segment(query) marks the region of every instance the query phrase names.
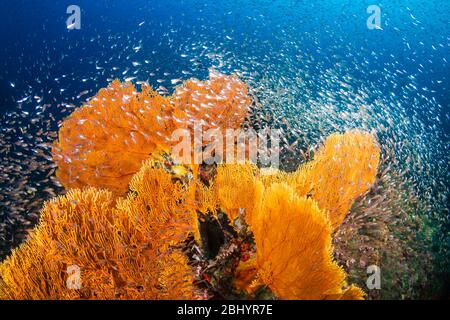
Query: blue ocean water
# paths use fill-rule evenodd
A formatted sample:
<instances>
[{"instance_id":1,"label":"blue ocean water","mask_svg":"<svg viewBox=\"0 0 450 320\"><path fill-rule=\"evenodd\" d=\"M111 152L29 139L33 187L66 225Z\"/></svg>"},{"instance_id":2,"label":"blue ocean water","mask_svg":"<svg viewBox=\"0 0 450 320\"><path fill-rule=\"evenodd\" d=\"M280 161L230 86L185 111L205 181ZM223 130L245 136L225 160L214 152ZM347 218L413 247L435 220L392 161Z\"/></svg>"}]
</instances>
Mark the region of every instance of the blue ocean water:
<instances>
[{"instance_id":1,"label":"blue ocean water","mask_svg":"<svg viewBox=\"0 0 450 320\"><path fill-rule=\"evenodd\" d=\"M288 41L297 41L302 47L290 53L312 54L320 66L327 67L338 63L349 66L353 64L360 68L353 68L354 77L364 77L364 81L382 82L384 67L389 71L404 70L406 74L395 79L399 85L408 74L417 73L416 83L420 93L442 105L441 117L444 129L449 127L444 111L449 104L449 35L450 23L448 17L450 10L448 1L381 1L377 3L381 9L383 30L370 30L365 26L369 15L366 10L372 1L328 1L317 3L301 1L78 1L82 15L82 30L67 30L65 22L68 16L66 9L72 1L2 1L1 20L2 65L1 84L2 109L12 107L30 84L35 91L54 88L56 92L62 86L53 80L59 75L73 75L74 80L96 76L95 88L105 87L109 75L119 76L132 60L148 59L151 63L140 69L143 79L145 71L160 69L175 74L190 64L179 56L189 43L208 43L209 49L197 48L197 59L204 59L204 54L230 50L237 60L251 58L263 64L269 54L272 59L271 67L283 62L277 54L289 49ZM59 100L68 99L86 87L92 88L92 84L76 85L72 80ZM211 66L206 59L204 64L195 71L197 76ZM106 69L103 73L94 69L96 62ZM41 87L27 80L41 79ZM386 84L387 95L395 88ZM142 49L135 53L132 47L140 45ZM110 70L113 66L120 68L115 73ZM15 89L10 86L10 82L16 83ZM230 65L225 66L231 70L236 66ZM321 68L315 68L315 72L320 73ZM302 61L295 61L301 67Z\"/></svg>"},{"instance_id":2,"label":"blue ocean water","mask_svg":"<svg viewBox=\"0 0 450 320\"><path fill-rule=\"evenodd\" d=\"M433 236L435 240L434 251L445 267L450 247L448 208L450 109L450 2L446 0L351 1L347 0L305 1L271 0L255 1L188 1L142 0L10 1L0 0L0 111L3 133L25 120L39 119L35 127L26 126L31 133L45 120L52 119L45 129L55 131L59 121L115 78L136 82L145 81L170 93L175 85L172 79L207 78L210 67L226 73L236 73L250 85L263 106L271 111L276 119L287 119L301 133L318 142L325 134L354 127L375 130L386 149L395 148L397 153L394 171L404 172L419 198L427 203L421 213L434 219L438 231ZM21 158L8 149L2 153L4 193L2 215L7 217L9 191L17 189L17 175L29 169L9 170L7 166ZM81 30L68 30L66 24L68 6L73 4L81 7ZM367 7L374 4L381 8L381 26L373 31L367 27ZM14 130L0 145L6 148L20 134ZM33 154L35 146L29 141L29 148L20 152ZM444 277L449 268L441 267ZM295 134L287 139L292 143Z\"/></svg>"}]
</instances>

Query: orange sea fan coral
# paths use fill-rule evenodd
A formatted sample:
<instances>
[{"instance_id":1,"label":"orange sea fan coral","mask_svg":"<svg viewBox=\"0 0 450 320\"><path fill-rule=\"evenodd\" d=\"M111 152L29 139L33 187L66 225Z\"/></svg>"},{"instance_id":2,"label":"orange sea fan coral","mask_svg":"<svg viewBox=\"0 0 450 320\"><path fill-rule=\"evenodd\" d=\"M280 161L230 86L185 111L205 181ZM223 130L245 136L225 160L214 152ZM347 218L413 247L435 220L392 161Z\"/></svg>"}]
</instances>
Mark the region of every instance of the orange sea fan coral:
<instances>
[{"instance_id":1,"label":"orange sea fan coral","mask_svg":"<svg viewBox=\"0 0 450 320\"><path fill-rule=\"evenodd\" d=\"M173 95L173 100L175 105L175 109L183 111L185 116L183 120L189 127L193 129L195 124L202 124L205 131L212 128L225 129L235 129L240 128L248 112L251 102L248 93L248 88L246 84L240 80L234 75L229 76L213 71L209 75L210 80L204 81L193 79L187 81L182 85L178 87Z\"/></svg>"},{"instance_id":2,"label":"orange sea fan coral","mask_svg":"<svg viewBox=\"0 0 450 320\"><path fill-rule=\"evenodd\" d=\"M142 221L143 216L136 212L129 212L124 205L114 208L114 198L112 193L91 188L82 190L75 189L49 202L44 206L40 223L31 235L30 239L20 247L0 265L0 299L156 299L173 298L190 299L194 297L192 272L179 251L175 248L170 248L167 243L174 243L179 232L171 233L169 229L182 230L183 223L175 218L159 223L158 219L152 219L152 228L146 227L146 221ZM74 289L67 286L68 275L66 271L68 266L76 266L81 272L81 287ZM158 227L169 230L168 234L153 233ZM134 228L136 221L141 221L140 228Z\"/></svg>"},{"instance_id":3,"label":"orange sea fan coral","mask_svg":"<svg viewBox=\"0 0 450 320\"><path fill-rule=\"evenodd\" d=\"M166 150L169 145L169 139L175 127L172 118L173 109L168 98L158 95L147 86L143 86L142 92L138 93L132 84L114 81L106 88L100 90L96 96L83 106L77 109L64 121L59 133L59 138L53 147L54 159L58 166L57 177L67 187L77 187L90 186L103 187L119 194L125 194L131 176L139 170L141 163L157 150Z\"/></svg>"},{"instance_id":4,"label":"orange sea fan coral","mask_svg":"<svg viewBox=\"0 0 450 320\"><path fill-rule=\"evenodd\" d=\"M71 299L83 297L83 292L68 289L66 283L68 276L66 272L67 266L74 265L83 266L85 276L83 282L84 288L89 288L92 278L91 271L100 260L100 255L110 255L110 248L104 248L103 253L95 244L104 242L113 246L113 238L105 242L103 238L112 236L110 219L113 202L111 193L89 189L84 192L77 190L70 191L67 195L57 198L46 203L42 211L40 224L31 234L29 240L18 248L14 250L13 254L0 265L0 298L7 299ZM97 278L109 277L108 272L103 273L101 268L96 274ZM84 233L79 233L80 228Z\"/></svg>"},{"instance_id":5,"label":"orange sea fan coral","mask_svg":"<svg viewBox=\"0 0 450 320\"><path fill-rule=\"evenodd\" d=\"M345 272L332 260L331 227L325 213L319 209L313 200L297 196L294 189L285 184L274 184L265 191L262 201L254 219L255 223L252 227L257 249L256 265L261 282L269 286L280 299L323 299L332 294L340 293L345 283Z\"/></svg>"},{"instance_id":6,"label":"orange sea fan coral","mask_svg":"<svg viewBox=\"0 0 450 320\"><path fill-rule=\"evenodd\" d=\"M206 185L198 179L194 180L195 186L195 199L198 212L205 214L210 213L214 215L217 213L219 206L219 200L216 193L214 189L215 189L214 185Z\"/></svg>"},{"instance_id":7,"label":"orange sea fan coral","mask_svg":"<svg viewBox=\"0 0 450 320\"><path fill-rule=\"evenodd\" d=\"M375 181L380 157L380 149L375 139L371 134L357 130L353 130L342 134L332 134L326 140L322 148L320 148L312 161L301 167L289 178L290 184L294 185L298 195L310 197L315 200L320 208L327 211L334 230L341 224L356 198L366 193Z\"/></svg>"},{"instance_id":8,"label":"orange sea fan coral","mask_svg":"<svg viewBox=\"0 0 450 320\"><path fill-rule=\"evenodd\" d=\"M343 290L343 291L336 294L328 295L326 297L327 300L364 300L365 295L366 295L362 289L355 285L350 285L349 287Z\"/></svg>"},{"instance_id":9,"label":"orange sea fan coral","mask_svg":"<svg viewBox=\"0 0 450 320\"><path fill-rule=\"evenodd\" d=\"M163 240L160 245L165 246L185 240L189 233L193 233L198 240L199 236L198 225L196 210L194 182L191 180L185 181L177 180L178 178L167 172L163 164L155 162L151 160L146 160L139 172L133 177L130 183L130 193L126 199L118 199L117 208L121 215L125 215L123 219L128 223L129 231L135 233L140 232L144 237L146 233L154 234L158 234L158 239ZM127 217L133 217L133 221L126 221Z\"/></svg>"},{"instance_id":10,"label":"orange sea fan coral","mask_svg":"<svg viewBox=\"0 0 450 320\"><path fill-rule=\"evenodd\" d=\"M259 170L256 165L248 164L226 164L218 166L215 182L215 188L221 209L227 214L232 223L239 215L241 213L248 218L252 215L255 203L256 183L256 175Z\"/></svg>"},{"instance_id":11,"label":"orange sea fan coral","mask_svg":"<svg viewBox=\"0 0 450 320\"><path fill-rule=\"evenodd\" d=\"M193 123L207 123L203 130L213 127L218 128L238 128L246 117L250 102L247 86L235 76L228 76L213 72L209 81L190 80L176 90L173 96L168 97L160 96L147 85L142 85L142 92L137 92L133 84L114 81L106 88L100 90L96 96L80 108L76 109L63 123L59 133L59 138L53 147L54 160L58 166L57 176L66 188L89 186L107 188L119 196L125 194L132 175L138 171L143 161L162 152L170 152L170 147L179 142L170 140L174 131L181 128L194 130Z\"/></svg>"},{"instance_id":12,"label":"orange sea fan coral","mask_svg":"<svg viewBox=\"0 0 450 320\"><path fill-rule=\"evenodd\" d=\"M217 176L214 182L216 195L220 206L233 221L240 212L244 212L247 223L251 225L251 215L253 211L255 196L258 192L256 182L260 181L266 188L275 183L286 183L293 187L300 196L310 197L317 202L320 208L325 210L329 216L333 229L337 228L342 222L356 198L365 194L375 181L379 163L380 151L378 144L372 135L358 130L354 130L341 134L333 134L329 136L312 161L300 167L292 174L277 170L272 170L271 174L267 174L263 171L250 164L235 164L219 165L217 169Z\"/></svg>"}]
</instances>

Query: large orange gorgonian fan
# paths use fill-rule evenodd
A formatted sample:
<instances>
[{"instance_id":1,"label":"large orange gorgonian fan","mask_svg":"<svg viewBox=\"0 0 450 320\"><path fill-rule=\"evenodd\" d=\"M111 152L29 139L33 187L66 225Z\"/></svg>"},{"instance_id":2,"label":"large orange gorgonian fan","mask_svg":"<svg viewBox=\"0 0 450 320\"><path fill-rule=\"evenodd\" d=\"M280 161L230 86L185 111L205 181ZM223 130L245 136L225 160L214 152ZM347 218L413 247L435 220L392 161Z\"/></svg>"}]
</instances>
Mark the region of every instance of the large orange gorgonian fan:
<instances>
[{"instance_id":1,"label":"large orange gorgonian fan","mask_svg":"<svg viewBox=\"0 0 450 320\"><path fill-rule=\"evenodd\" d=\"M334 230L340 226L355 200L366 193L375 182L377 172L380 159L380 148L373 135L357 130L352 130L342 134L331 134L325 141L323 147L319 149L313 160L300 168L293 174L291 183L295 186L297 194L310 197L317 202L319 208L326 210Z\"/></svg>"},{"instance_id":2,"label":"large orange gorgonian fan","mask_svg":"<svg viewBox=\"0 0 450 320\"><path fill-rule=\"evenodd\" d=\"M188 129L192 138L195 124L203 124L203 131L211 128L224 129L229 128L234 129L240 127L246 117L250 103L247 86L235 76L228 76L212 71L208 81L190 80L176 89L174 95L166 97L158 94L147 85L143 85L141 92L137 92L133 84L114 81L106 88L100 90L97 95L86 104L74 111L63 123L59 133L59 137L53 148L54 160L58 166L57 177L66 188L89 186L106 188L118 195L123 195L127 190L131 176L139 170L143 160L153 157L158 158L161 153L170 153L171 147L180 141L172 141L172 135L176 129Z\"/></svg>"},{"instance_id":3,"label":"large orange gorgonian fan","mask_svg":"<svg viewBox=\"0 0 450 320\"><path fill-rule=\"evenodd\" d=\"M293 189L286 184L275 183L263 193L261 198L256 200L257 204L252 226L256 247L256 258L255 262L257 273L253 286L257 283L268 285L280 299L325 299L331 296L336 299L347 293L344 289L346 273L332 260L332 251L331 226L325 212L321 211L313 200L298 196ZM359 289L351 288L352 295L347 294L345 298L363 299L363 292Z\"/></svg>"},{"instance_id":4,"label":"large orange gorgonian fan","mask_svg":"<svg viewBox=\"0 0 450 320\"><path fill-rule=\"evenodd\" d=\"M132 191L127 198L115 200L112 193L92 188L71 190L66 195L47 202L43 209L38 227L32 232L28 241L15 250L0 266L0 299L193 299L197 297L193 282L193 273L186 257L176 246L194 231L190 211L191 202L188 198L190 193L183 191L180 182L171 182L171 174L151 163L146 163L133 179L131 187ZM69 279L67 266L76 266L81 271L80 288L76 290L66 284Z\"/></svg>"},{"instance_id":5,"label":"large orange gorgonian fan","mask_svg":"<svg viewBox=\"0 0 450 320\"><path fill-rule=\"evenodd\" d=\"M351 286L345 289L345 272L332 260L331 234L342 222L356 198L366 193L375 180L379 162L380 152L379 146L372 135L356 130L340 134L335 134L328 137L312 162L300 167L292 174L277 171L272 175L265 175L252 164L235 165L219 165L214 187L211 191L216 193L217 207L225 211L232 222L241 214L252 230L256 246L256 257L240 263L235 275L235 284L239 289L249 292L262 285L268 285L278 297L284 299L363 299L364 293L357 286Z\"/></svg>"},{"instance_id":6,"label":"large orange gorgonian fan","mask_svg":"<svg viewBox=\"0 0 450 320\"><path fill-rule=\"evenodd\" d=\"M251 164L227 164L218 166L214 189L210 189L217 194L208 198L217 199L219 207L223 209L232 221L237 218L239 212L245 212L245 219L251 227L256 195L260 192L255 182L260 181L267 187L274 183L282 182L292 186L299 196L309 197L316 201L320 209L326 211L334 230L341 224L354 201L367 192L375 181L379 163L380 149L376 141L372 135L358 130L352 130L342 134L333 134L328 137L312 161L300 167L293 173L277 171L273 174L268 175Z\"/></svg>"}]
</instances>

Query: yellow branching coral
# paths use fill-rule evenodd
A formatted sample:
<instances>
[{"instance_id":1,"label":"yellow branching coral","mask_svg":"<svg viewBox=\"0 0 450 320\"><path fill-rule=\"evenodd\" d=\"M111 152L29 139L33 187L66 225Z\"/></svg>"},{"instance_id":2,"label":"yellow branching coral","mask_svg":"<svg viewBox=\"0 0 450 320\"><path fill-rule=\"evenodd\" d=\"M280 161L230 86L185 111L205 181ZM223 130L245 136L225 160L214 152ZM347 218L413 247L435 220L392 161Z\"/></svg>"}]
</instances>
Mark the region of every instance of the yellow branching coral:
<instances>
[{"instance_id":1,"label":"yellow branching coral","mask_svg":"<svg viewBox=\"0 0 450 320\"><path fill-rule=\"evenodd\" d=\"M227 76L217 73L211 73L211 79L206 81L190 80L176 90L175 95L168 97L160 96L147 85L142 85L142 91L138 92L132 83L112 82L109 87L100 90L96 96L83 106L75 110L63 123L59 133L59 138L53 147L54 160L58 166L57 177L68 188L91 186L106 188L119 195L125 194L132 175L138 171L143 161L162 152L169 152L172 145L179 141L172 141L173 130L181 128L194 130L193 123L205 123L216 128L238 128L246 117L250 100L246 85L234 76Z\"/></svg>"},{"instance_id":2,"label":"yellow branching coral","mask_svg":"<svg viewBox=\"0 0 450 320\"><path fill-rule=\"evenodd\" d=\"M325 213L319 209L313 200L298 196L292 188L285 184L274 184L266 190L254 220L257 224L252 227L257 249L256 263L259 277L261 282L269 286L280 299L323 299L330 295L341 293L345 282L345 273L332 259L331 230L330 224Z\"/></svg>"},{"instance_id":3,"label":"yellow branching coral","mask_svg":"<svg viewBox=\"0 0 450 320\"><path fill-rule=\"evenodd\" d=\"M47 203L43 209L40 224L33 232L30 239L0 265L0 299L162 299L169 298L190 299L194 297L193 283L193 275L185 257L175 248L168 246L182 238L180 234L185 234L184 230L190 229L189 219L183 219L176 215L159 221L159 216L148 217L144 213L148 212L143 203L134 211L130 212L126 202L132 201L139 202L138 197L126 199L115 208L112 192L90 189L69 191L67 195L59 197ZM66 273L69 266L76 266L81 272L79 287L75 288L68 286L69 275ZM160 211L165 209L159 205ZM144 190L136 189L138 193Z\"/></svg>"},{"instance_id":4,"label":"yellow branching coral","mask_svg":"<svg viewBox=\"0 0 450 320\"><path fill-rule=\"evenodd\" d=\"M358 130L353 130L342 134L332 134L326 140L323 146L317 153L313 161L301 167L290 178L295 187L297 194L310 197L315 200L321 209L327 210L331 222L334 229L338 227L344 219L355 199L367 192L375 181L380 155L380 148L372 135Z\"/></svg>"}]
</instances>

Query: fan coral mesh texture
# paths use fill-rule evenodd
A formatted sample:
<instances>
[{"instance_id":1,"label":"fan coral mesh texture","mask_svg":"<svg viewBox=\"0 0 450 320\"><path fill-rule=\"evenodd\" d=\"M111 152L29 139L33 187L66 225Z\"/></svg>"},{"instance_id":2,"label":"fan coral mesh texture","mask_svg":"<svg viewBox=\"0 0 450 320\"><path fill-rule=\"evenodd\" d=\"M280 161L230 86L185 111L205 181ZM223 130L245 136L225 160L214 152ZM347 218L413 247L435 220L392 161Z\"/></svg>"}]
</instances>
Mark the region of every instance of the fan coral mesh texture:
<instances>
[{"instance_id":1,"label":"fan coral mesh texture","mask_svg":"<svg viewBox=\"0 0 450 320\"><path fill-rule=\"evenodd\" d=\"M59 133L59 138L53 149L54 159L58 167L57 176L66 188L73 188L88 186L106 188L119 195L125 194L132 175L138 171L143 161L153 156L157 157L160 152L169 152L171 147L178 142L170 140L175 129L189 129L193 132L195 123L209 124L203 128L237 128L241 126L247 114L250 103L247 86L236 77L213 72L208 81L190 80L176 90L173 96L168 97L160 96L147 85L142 85L142 92L137 92L133 84L115 81L108 87L100 90L96 96L83 106L75 110L63 123Z\"/></svg>"},{"instance_id":2,"label":"fan coral mesh texture","mask_svg":"<svg viewBox=\"0 0 450 320\"><path fill-rule=\"evenodd\" d=\"M179 203L178 210L167 213L171 203L155 202L148 189L153 182L162 187L168 179L161 169L156 169L148 163L133 180L132 186L133 192L125 199L119 199L116 204L112 193L91 188L82 190L76 189L47 203L43 209L40 223L31 235L29 240L17 249L0 266L0 299L7 299L192 299L196 297L193 285L193 274L186 258L175 246L192 231L192 218L182 209L184 205ZM78 291L67 287L67 266L77 265L81 271L81 287ZM176 184L166 191L170 195L182 203L182 192ZM172 194L171 190L180 190L179 194Z\"/></svg>"},{"instance_id":3,"label":"fan coral mesh texture","mask_svg":"<svg viewBox=\"0 0 450 320\"><path fill-rule=\"evenodd\" d=\"M220 204L220 208L227 214L231 221L235 220L240 213L245 213L246 217L249 218L253 211L255 193L256 173L260 170L254 165L227 164L229 165L220 165L217 171L217 174L215 182L215 191Z\"/></svg>"},{"instance_id":4,"label":"fan coral mesh texture","mask_svg":"<svg viewBox=\"0 0 450 320\"><path fill-rule=\"evenodd\" d=\"M297 196L292 188L285 184L273 184L264 194L254 220L256 224L252 226L257 250L256 263L260 280L271 288L280 299L325 299L327 295L340 293L346 276L344 271L332 260L331 227L325 213L321 211L313 200Z\"/></svg>"},{"instance_id":5,"label":"fan coral mesh texture","mask_svg":"<svg viewBox=\"0 0 450 320\"><path fill-rule=\"evenodd\" d=\"M317 153L313 161L300 168L296 172L293 177L296 190L299 195L309 196L316 201L321 209L327 210L334 230L341 224L352 205L355 199L365 194L375 182L380 156L380 148L372 135L358 130L353 130L342 134L332 134L326 140L323 146Z\"/></svg>"},{"instance_id":6,"label":"fan coral mesh texture","mask_svg":"<svg viewBox=\"0 0 450 320\"><path fill-rule=\"evenodd\" d=\"M360 288L352 285L345 290L345 272L332 260L331 234L342 222L355 199L367 192L375 179L378 167L380 150L372 135L355 130L342 134L334 134L327 139L323 147L319 150L315 159L291 174L279 172L273 175L263 175L254 165L220 165L217 170L216 188L211 192L216 192L220 208L224 210L232 222L240 211L253 232L256 244L256 259L241 263L237 270L235 285L242 290L247 291L262 284L268 285L280 299L362 299L364 294Z\"/></svg>"},{"instance_id":7,"label":"fan coral mesh texture","mask_svg":"<svg viewBox=\"0 0 450 320\"><path fill-rule=\"evenodd\" d=\"M240 128L247 114L251 99L249 98L247 86L234 75L228 76L215 72L211 72L209 81L201 81L194 79L187 81L175 91L173 98L176 110L181 110L184 115L183 121L192 129L197 125L201 124L204 130L213 129L235 129Z\"/></svg>"},{"instance_id":8,"label":"fan coral mesh texture","mask_svg":"<svg viewBox=\"0 0 450 320\"><path fill-rule=\"evenodd\" d=\"M292 173L287 173L279 171L270 175L264 175L252 165L220 165L218 169L217 187L216 191L218 195L219 204L233 221L236 217L240 207L246 210L246 222L251 225L252 208L254 204L255 195L258 191L255 184L257 180L262 182L265 187L269 187L272 183L283 182L293 187L298 195L313 198L321 209L326 210L334 230L341 224L356 198L365 194L375 181L379 163L380 151L379 146L372 135L357 130L353 130L342 134L334 134L328 137L322 147L318 151L313 161L302 166Z\"/></svg>"}]
</instances>

